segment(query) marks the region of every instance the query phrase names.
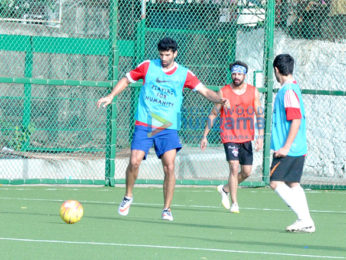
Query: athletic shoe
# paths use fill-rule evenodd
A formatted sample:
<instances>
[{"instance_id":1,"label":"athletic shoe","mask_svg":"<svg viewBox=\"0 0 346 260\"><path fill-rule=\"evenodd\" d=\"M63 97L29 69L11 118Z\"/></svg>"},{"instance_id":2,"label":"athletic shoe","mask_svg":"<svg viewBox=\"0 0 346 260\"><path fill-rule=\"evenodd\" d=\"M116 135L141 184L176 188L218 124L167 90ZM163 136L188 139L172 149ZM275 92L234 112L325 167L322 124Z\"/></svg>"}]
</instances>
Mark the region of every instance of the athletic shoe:
<instances>
[{"instance_id":1,"label":"athletic shoe","mask_svg":"<svg viewBox=\"0 0 346 260\"><path fill-rule=\"evenodd\" d=\"M165 208L162 212L162 219L164 220L173 221L173 216L170 208L166 209Z\"/></svg>"},{"instance_id":2,"label":"athletic shoe","mask_svg":"<svg viewBox=\"0 0 346 260\"><path fill-rule=\"evenodd\" d=\"M217 185L217 190L221 196L221 201L224 208L229 209L230 209L230 203L228 193L226 193L223 189L223 185L219 185L218 187Z\"/></svg>"},{"instance_id":3,"label":"athletic shoe","mask_svg":"<svg viewBox=\"0 0 346 260\"><path fill-rule=\"evenodd\" d=\"M125 196L120 204L118 208L118 214L122 215L123 216L127 216L129 212L130 206L133 201L133 198L127 197Z\"/></svg>"},{"instance_id":4,"label":"athletic shoe","mask_svg":"<svg viewBox=\"0 0 346 260\"><path fill-rule=\"evenodd\" d=\"M302 220L297 220L291 225L286 227L286 231L289 232L304 232L311 233L315 232L315 226L313 221L311 220L304 221Z\"/></svg>"},{"instance_id":5,"label":"athletic shoe","mask_svg":"<svg viewBox=\"0 0 346 260\"><path fill-rule=\"evenodd\" d=\"M230 208L230 212L233 213L240 213L238 204L236 203L232 203L231 207Z\"/></svg>"}]
</instances>

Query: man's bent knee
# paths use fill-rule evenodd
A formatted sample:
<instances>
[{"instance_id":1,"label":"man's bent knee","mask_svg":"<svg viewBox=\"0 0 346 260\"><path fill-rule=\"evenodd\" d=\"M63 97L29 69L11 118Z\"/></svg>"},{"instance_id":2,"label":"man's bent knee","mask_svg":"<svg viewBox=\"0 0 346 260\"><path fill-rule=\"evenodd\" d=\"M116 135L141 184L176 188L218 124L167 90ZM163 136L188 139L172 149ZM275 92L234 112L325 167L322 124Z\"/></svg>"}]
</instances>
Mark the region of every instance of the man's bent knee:
<instances>
[{"instance_id":1,"label":"man's bent knee","mask_svg":"<svg viewBox=\"0 0 346 260\"><path fill-rule=\"evenodd\" d=\"M140 165L142 160L135 158L131 158L130 163L129 161L129 165L130 169L131 169L135 170L139 168Z\"/></svg>"},{"instance_id":2,"label":"man's bent knee","mask_svg":"<svg viewBox=\"0 0 346 260\"><path fill-rule=\"evenodd\" d=\"M248 178L251 174L251 170L250 172L242 171L241 174L243 178Z\"/></svg>"},{"instance_id":3,"label":"man's bent knee","mask_svg":"<svg viewBox=\"0 0 346 260\"><path fill-rule=\"evenodd\" d=\"M174 163L172 163L170 164L164 165L164 172L167 173L173 173L174 175L174 170L175 168Z\"/></svg>"},{"instance_id":4,"label":"man's bent knee","mask_svg":"<svg viewBox=\"0 0 346 260\"><path fill-rule=\"evenodd\" d=\"M238 173L239 169L239 161L229 161L230 168L232 173Z\"/></svg>"}]
</instances>

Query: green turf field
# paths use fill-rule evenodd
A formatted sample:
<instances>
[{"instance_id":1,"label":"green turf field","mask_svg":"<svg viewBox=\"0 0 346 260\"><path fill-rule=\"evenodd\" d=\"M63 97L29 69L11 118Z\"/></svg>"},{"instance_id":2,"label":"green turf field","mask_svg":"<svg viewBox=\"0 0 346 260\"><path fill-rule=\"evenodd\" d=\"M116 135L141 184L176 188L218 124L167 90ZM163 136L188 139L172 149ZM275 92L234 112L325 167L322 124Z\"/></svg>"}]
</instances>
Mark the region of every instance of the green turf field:
<instances>
[{"instance_id":1,"label":"green turf field","mask_svg":"<svg viewBox=\"0 0 346 260\"><path fill-rule=\"evenodd\" d=\"M124 191L124 187L82 187L40 186L0 186L0 259L212 259L346 259L346 191L307 191L307 196L316 226L316 233L311 234L293 233L285 233L284 228L295 221L295 216L269 188L248 189L244 188L239 190L240 214L231 214L221 206L220 199L215 187L177 187L172 207L174 222L161 221L162 199L162 188L135 186L134 203L127 218L117 215L117 207L122 198ZM59 210L61 203L68 199L77 199L84 205L84 216L80 222L72 225L66 224L60 219Z\"/></svg>"}]
</instances>

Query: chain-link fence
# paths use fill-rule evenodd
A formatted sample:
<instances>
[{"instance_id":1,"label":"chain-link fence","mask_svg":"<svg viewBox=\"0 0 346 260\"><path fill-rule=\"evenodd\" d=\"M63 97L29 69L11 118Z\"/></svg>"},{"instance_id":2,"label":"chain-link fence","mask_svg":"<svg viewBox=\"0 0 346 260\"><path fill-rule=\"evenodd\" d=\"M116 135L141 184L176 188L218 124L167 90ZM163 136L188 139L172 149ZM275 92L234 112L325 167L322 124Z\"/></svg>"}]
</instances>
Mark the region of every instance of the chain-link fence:
<instances>
[{"instance_id":1,"label":"chain-link fence","mask_svg":"<svg viewBox=\"0 0 346 260\"><path fill-rule=\"evenodd\" d=\"M106 109L97 109L95 104L98 99L108 93L115 82L144 60L158 58L157 43L164 36L174 37L178 44L177 62L189 68L208 87L217 90L231 81L228 65L236 59L246 62L249 66L247 82L259 88L268 123L271 119L273 78L271 64L274 55L285 52L291 54L296 60L295 76L303 90L308 122L309 151L303 180L304 184L346 187L345 136L345 88L343 82L345 75L345 0L298 1L216 0L145 1L137 0L85 0L77 2L68 0L13 0L0 2L0 149L0 182L5 183L69 183L106 184L123 183L129 158L135 113L141 82L133 84L117 97L112 106ZM185 90L182 111L182 128L179 133L183 146L176 159L177 182L185 184L215 184L226 181L229 171L216 124L209 135L209 147L202 153L198 146L212 104L193 91ZM265 150L254 154L253 174L244 185L265 185L268 180L268 166L270 162L269 141L270 124L267 124ZM157 183L163 180L162 164L151 150L146 161L142 163L138 183Z\"/></svg>"},{"instance_id":2,"label":"chain-link fence","mask_svg":"<svg viewBox=\"0 0 346 260\"><path fill-rule=\"evenodd\" d=\"M111 18L115 13L114 5L106 1L97 1L29 0L0 1L0 59L1 95L0 99L1 157L1 179L6 183L105 183L105 170L106 122L104 112L96 109L95 102L97 98L107 93L110 83L106 82L113 79L112 33L113 25Z\"/></svg>"}]
</instances>

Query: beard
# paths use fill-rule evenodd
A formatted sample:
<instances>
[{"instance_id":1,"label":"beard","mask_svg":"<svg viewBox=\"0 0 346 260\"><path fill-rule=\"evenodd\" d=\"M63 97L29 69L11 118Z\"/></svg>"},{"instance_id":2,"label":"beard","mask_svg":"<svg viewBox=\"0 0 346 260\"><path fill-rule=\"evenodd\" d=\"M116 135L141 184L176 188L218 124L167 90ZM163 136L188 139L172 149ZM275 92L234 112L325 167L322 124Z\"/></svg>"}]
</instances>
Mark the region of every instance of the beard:
<instances>
[{"instance_id":1,"label":"beard","mask_svg":"<svg viewBox=\"0 0 346 260\"><path fill-rule=\"evenodd\" d=\"M174 62L174 60L170 60L163 62L161 59L161 66L164 68L170 67Z\"/></svg>"},{"instance_id":2,"label":"beard","mask_svg":"<svg viewBox=\"0 0 346 260\"><path fill-rule=\"evenodd\" d=\"M233 82L234 86L238 87L243 84L244 80L240 81L242 80L236 80L238 81L234 80Z\"/></svg>"}]
</instances>

